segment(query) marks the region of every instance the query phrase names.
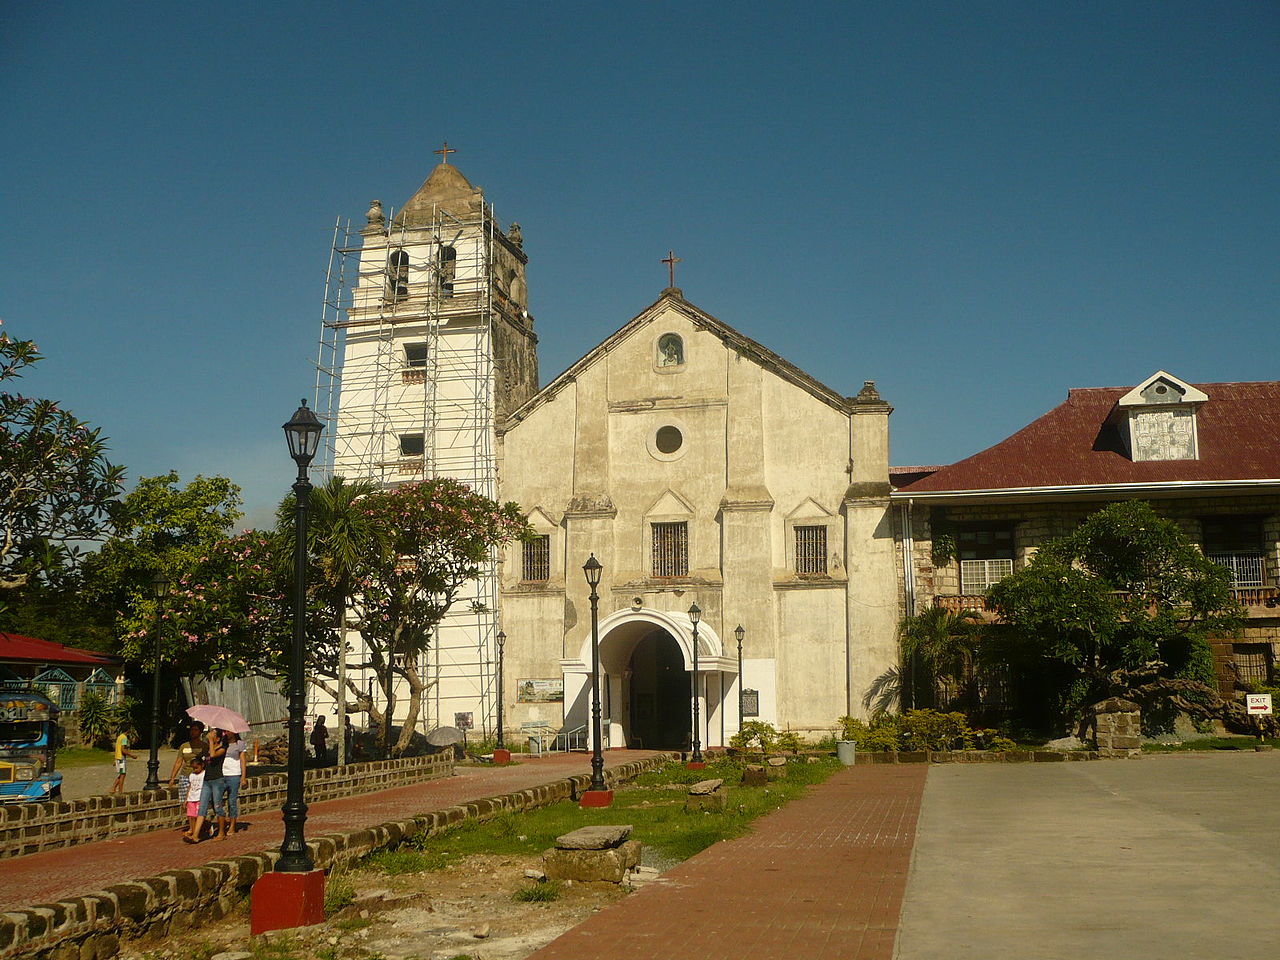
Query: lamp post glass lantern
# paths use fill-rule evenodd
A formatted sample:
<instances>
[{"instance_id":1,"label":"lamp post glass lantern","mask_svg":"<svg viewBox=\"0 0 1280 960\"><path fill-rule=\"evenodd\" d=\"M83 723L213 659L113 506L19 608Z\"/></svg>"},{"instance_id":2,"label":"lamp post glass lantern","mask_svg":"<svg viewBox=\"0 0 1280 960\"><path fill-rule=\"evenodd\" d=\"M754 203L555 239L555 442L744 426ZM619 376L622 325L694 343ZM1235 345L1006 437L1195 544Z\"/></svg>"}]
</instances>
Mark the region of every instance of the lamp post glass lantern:
<instances>
[{"instance_id":1,"label":"lamp post glass lantern","mask_svg":"<svg viewBox=\"0 0 1280 960\"><path fill-rule=\"evenodd\" d=\"M590 695L593 749L591 762L592 772L589 791L606 791L603 776L603 767L600 692L599 683L598 589L602 574L602 566L592 553L582 568L590 589L592 655L591 682L591 691Z\"/></svg>"},{"instance_id":2,"label":"lamp post glass lantern","mask_svg":"<svg viewBox=\"0 0 1280 960\"><path fill-rule=\"evenodd\" d=\"M276 871L288 873L306 873L314 868L305 843L304 828L307 810L303 797L304 772L305 637L307 551L307 530L312 486L308 476L308 468L318 449L323 426L303 399L300 407L283 427L287 437L290 455L297 465L297 475L292 488L295 495L295 562L293 624L289 679L289 746L286 802L283 807L284 837Z\"/></svg>"},{"instance_id":3,"label":"lamp post glass lantern","mask_svg":"<svg viewBox=\"0 0 1280 960\"><path fill-rule=\"evenodd\" d=\"M734 630L737 646L738 680L738 729L741 733L744 719L744 689L743 666L743 641L745 633L744 627L740 624Z\"/></svg>"},{"instance_id":4,"label":"lamp post glass lantern","mask_svg":"<svg viewBox=\"0 0 1280 960\"><path fill-rule=\"evenodd\" d=\"M163 573L157 571L152 580L153 597L157 600L154 633L152 703L150 726L150 743L149 758L147 762L147 776L144 786L144 790L159 790L159 774L160 697L161 631L164 603L169 591L170 582Z\"/></svg>"},{"instance_id":5,"label":"lamp post glass lantern","mask_svg":"<svg viewBox=\"0 0 1280 960\"><path fill-rule=\"evenodd\" d=\"M703 761L700 745L699 676L699 649L698 626L700 621L701 611L696 602L689 607L688 614L692 624L693 634L693 668L692 683L693 689L692 712L692 747L691 762L700 765Z\"/></svg>"}]
</instances>

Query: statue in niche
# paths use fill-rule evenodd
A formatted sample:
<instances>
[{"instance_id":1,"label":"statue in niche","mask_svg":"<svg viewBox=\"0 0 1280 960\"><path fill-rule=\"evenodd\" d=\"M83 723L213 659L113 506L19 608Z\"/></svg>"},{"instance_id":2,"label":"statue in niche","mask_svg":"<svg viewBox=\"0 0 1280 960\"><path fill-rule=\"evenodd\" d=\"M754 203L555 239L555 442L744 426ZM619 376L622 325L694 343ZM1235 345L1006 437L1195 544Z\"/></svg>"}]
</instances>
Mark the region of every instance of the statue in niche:
<instances>
[{"instance_id":1,"label":"statue in niche","mask_svg":"<svg viewBox=\"0 0 1280 960\"><path fill-rule=\"evenodd\" d=\"M684 364L683 345L680 337L675 334L665 334L658 340L658 366L665 367L677 366Z\"/></svg>"}]
</instances>

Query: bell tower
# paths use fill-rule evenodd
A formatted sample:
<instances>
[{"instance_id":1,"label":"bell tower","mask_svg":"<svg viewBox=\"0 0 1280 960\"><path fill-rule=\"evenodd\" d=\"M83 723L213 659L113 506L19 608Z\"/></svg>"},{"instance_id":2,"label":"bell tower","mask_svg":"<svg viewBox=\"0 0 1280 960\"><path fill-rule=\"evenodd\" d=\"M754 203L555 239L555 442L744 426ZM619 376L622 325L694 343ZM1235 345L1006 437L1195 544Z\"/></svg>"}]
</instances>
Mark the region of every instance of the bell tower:
<instances>
[{"instance_id":1,"label":"bell tower","mask_svg":"<svg viewBox=\"0 0 1280 960\"><path fill-rule=\"evenodd\" d=\"M480 188L473 186L448 157L455 151L446 144L436 152L442 158L418 190L397 210L384 210L381 200L371 202L361 228L337 226L328 277L316 407L328 425L332 473L349 479L367 478L387 487L438 476L454 477L484 495L497 500L497 427L504 416L538 390L537 341L528 307L525 252L519 223L502 226ZM498 601L496 566L491 563L474 585L474 596L460 597L438 630L424 667L435 684L423 710L430 725L453 725L454 713L472 713L477 730L486 729L491 712Z\"/></svg>"}]
</instances>

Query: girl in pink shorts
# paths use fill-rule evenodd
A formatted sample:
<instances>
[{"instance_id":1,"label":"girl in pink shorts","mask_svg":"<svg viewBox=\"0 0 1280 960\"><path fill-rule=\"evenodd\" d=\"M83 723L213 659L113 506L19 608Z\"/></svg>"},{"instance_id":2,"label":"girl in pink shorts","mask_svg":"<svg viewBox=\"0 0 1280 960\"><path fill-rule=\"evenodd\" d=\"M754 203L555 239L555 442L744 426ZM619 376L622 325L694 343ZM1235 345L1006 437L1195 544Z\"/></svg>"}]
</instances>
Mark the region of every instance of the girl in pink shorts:
<instances>
[{"instance_id":1,"label":"girl in pink shorts","mask_svg":"<svg viewBox=\"0 0 1280 960\"><path fill-rule=\"evenodd\" d=\"M186 797L185 810L188 820L187 835L194 830L196 820L199 814L199 805L205 774L205 767L203 757L194 759L191 764L192 771L189 777L188 791Z\"/></svg>"}]
</instances>

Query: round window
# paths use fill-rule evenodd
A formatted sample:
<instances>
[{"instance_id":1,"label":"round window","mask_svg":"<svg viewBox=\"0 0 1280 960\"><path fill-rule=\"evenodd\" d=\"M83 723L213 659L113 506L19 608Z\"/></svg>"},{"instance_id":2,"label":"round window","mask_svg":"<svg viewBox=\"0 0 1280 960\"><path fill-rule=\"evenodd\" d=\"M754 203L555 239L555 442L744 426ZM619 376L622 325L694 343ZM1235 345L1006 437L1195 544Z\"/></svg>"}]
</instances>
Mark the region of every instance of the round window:
<instances>
[{"instance_id":1,"label":"round window","mask_svg":"<svg viewBox=\"0 0 1280 960\"><path fill-rule=\"evenodd\" d=\"M660 428L656 433L655 444L659 452L666 454L672 454L679 450L683 443L683 438L680 430L674 426L668 425Z\"/></svg>"}]
</instances>

